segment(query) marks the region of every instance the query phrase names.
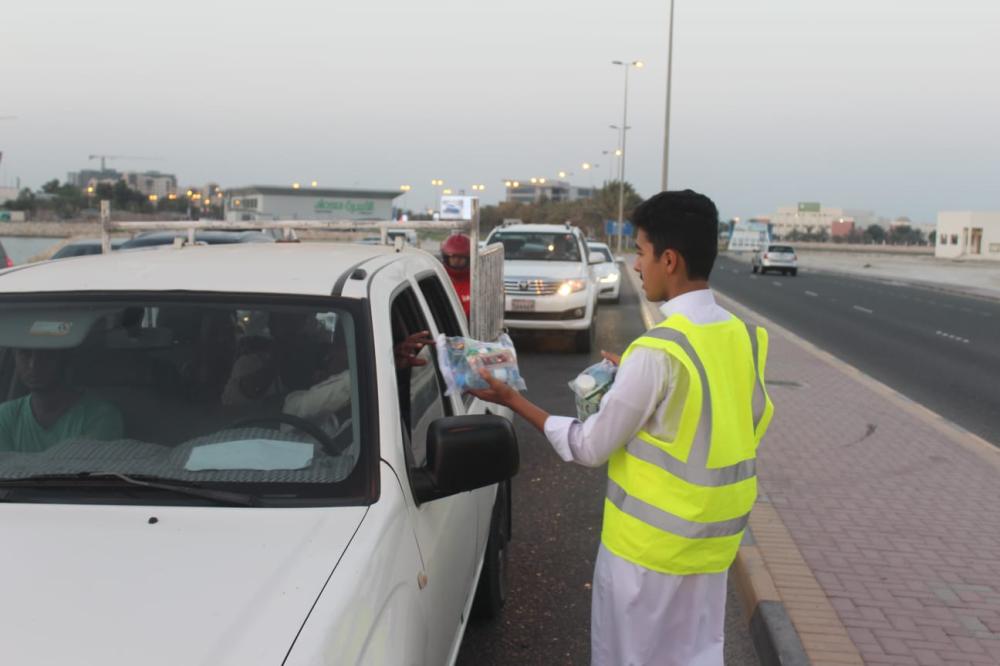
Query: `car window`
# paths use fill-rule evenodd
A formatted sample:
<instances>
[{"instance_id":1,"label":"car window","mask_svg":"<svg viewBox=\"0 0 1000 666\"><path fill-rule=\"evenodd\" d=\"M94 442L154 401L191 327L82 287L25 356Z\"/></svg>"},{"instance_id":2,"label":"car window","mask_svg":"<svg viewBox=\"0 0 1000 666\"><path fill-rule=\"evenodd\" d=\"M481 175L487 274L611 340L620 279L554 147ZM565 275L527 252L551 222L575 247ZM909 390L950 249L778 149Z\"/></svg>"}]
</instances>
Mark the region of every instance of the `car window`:
<instances>
[{"instance_id":1,"label":"car window","mask_svg":"<svg viewBox=\"0 0 1000 666\"><path fill-rule=\"evenodd\" d=\"M444 286L437 274L421 279L418 283L422 294L428 305L439 331L450 337L463 335L461 327L456 317L452 303Z\"/></svg>"},{"instance_id":2,"label":"car window","mask_svg":"<svg viewBox=\"0 0 1000 666\"><path fill-rule=\"evenodd\" d=\"M496 233L490 241L504 244L505 260L577 261L581 261L580 245L576 236L571 232L560 233L556 232L547 233L539 232L504 231Z\"/></svg>"},{"instance_id":3,"label":"car window","mask_svg":"<svg viewBox=\"0 0 1000 666\"><path fill-rule=\"evenodd\" d=\"M792 253L795 251L790 246L778 245L771 245L768 249L769 252L782 253Z\"/></svg>"},{"instance_id":4,"label":"car window","mask_svg":"<svg viewBox=\"0 0 1000 666\"><path fill-rule=\"evenodd\" d=\"M614 261L613 257L609 249L604 247L591 247L590 250L591 253L598 253L604 258L604 262L609 262L613 263Z\"/></svg>"},{"instance_id":5,"label":"car window","mask_svg":"<svg viewBox=\"0 0 1000 666\"><path fill-rule=\"evenodd\" d=\"M321 305L285 305L250 301L220 302L193 298L174 300L122 299L86 301L0 301L0 479L52 474L111 473L160 477L205 485L240 486L240 492L302 500L364 498L364 485L355 473L367 452L362 446L366 393L359 374L359 307L350 301L328 299Z\"/></svg>"},{"instance_id":6,"label":"car window","mask_svg":"<svg viewBox=\"0 0 1000 666\"><path fill-rule=\"evenodd\" d=\"M437 367L432 346L422 348L417 357L418 362L406 368L397 368L397 379L407 463L410 467L422 467L426 461L426 441L428 428L434 420L452 414L451 404L443 396L443 382ZM410 335L430 329L419 302L412 288L407 287L394 298L391 315L394 345L403 341Z\"/></svg>"}]
</instances>

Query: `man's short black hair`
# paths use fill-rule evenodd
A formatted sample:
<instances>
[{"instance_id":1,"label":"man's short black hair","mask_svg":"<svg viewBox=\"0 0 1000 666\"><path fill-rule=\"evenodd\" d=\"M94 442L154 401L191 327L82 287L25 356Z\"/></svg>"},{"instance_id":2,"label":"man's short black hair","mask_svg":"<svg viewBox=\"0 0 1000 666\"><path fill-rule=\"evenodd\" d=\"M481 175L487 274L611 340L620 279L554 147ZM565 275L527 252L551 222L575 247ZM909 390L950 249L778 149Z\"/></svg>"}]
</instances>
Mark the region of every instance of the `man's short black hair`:
<instances>
[{"instance_id":1,"label":"man's short black hair","mask_svg":"<svg viewBox=\"0 0 1000 666\"><path fill-rule=\"evenodd\" d=\"M658 257L667 249L673 249L685 259L689 280L708 280L717 255L718 233L718 212L714 203L706 196L690 190L677 191L664 191L644 201L633 211L632 220L637 229L644 229Z\"/></svg>"}]
</instances>

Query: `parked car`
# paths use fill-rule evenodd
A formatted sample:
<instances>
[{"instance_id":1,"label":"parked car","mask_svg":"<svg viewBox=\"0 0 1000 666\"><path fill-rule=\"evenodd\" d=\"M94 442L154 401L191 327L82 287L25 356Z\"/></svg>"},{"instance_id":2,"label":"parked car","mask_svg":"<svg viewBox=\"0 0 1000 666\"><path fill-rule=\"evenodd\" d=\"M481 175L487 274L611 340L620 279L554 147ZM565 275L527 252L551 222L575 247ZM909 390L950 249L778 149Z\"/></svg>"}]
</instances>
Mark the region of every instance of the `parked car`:
<instances>
[{"instance_id":1,"label":"parked car","mask_svg":"<svg viewBox=\"0 0 1000 666\"><path fill-rule=\"evenodd\" d=\"M591 268L604 260L600 254L589 254L583 234L577 227L570 225L513 224L492 229L486 243L501 242L504 246L504 285L506 296L504 325L511 329L563 331L573 334L576 352L587 353L593 348L596 329L595 317L598 298L597 283Z\"/></svg>"},{"instance_id":2,"label":"parked car","mask_svg":"<svg viewBox=\"0 0 1000 666\"><path fill-rule=\"evenodd\" d=\"M3 246L2 242L0 242L0 270L7 268L13 267L14 264L13 261L7 253Z\"/></svg>"},{"instance_id":3,"label":"parked car","mask_svg":"<svg viewBox=\"0 0 1000 666\"><path fill-rule=\"evenodd\" d=\"M102 250L102 242L98 239L86 239L69 243L65 245L52 255L50 259L55 260L88 255L101 254ZM111 241L111 250L117 250L128 240L121 238L113 238Z\"/></svg>"},{"instance_id":4,"label":"parked car","mask_svg":"<svg viewBox=\"0 0 1000 666\"><path fill-rule=\"evenodd\" d=\"M13 664L178 665L453 664L471 611L494 617L505 603L511 500L509 479L518 469L518 450L509 412L465 395L446 396L432 347L418 352L425 365L396 362L393 348L413 333L468 335L461 305L440 262L420 251L330 243L252 243L109 254L36 264L0 275L0 520L3 662ZM30 418L31 389L39 384L74 396L74 418L55 428L5 429L5 420Z\"/></svg>"},{"instance_id":5,"label":"parked car","mask_svg":"<svg viewBox=\"0 0 1000 666\"><path fill-rule=\"evenodd\" d=\"M594 265L593 270L599 286L599 300L617 303L620 299L621 271L609 247L604 243L589 241L588 246L589 252L599 254L602 258L601 262Z\"/></svg>"},{"instance_id":6,"label":"parked car","mask_svg":"<svg viewBox=\"0 0 1000 666\"><path fill-rule=\"evenodd\" d=\"M779 271L783 274L797 276L797 257L793 247L786 245L771 244L754 252L751 259L752 272L764 274L768 271Z\"/></svg>"},{"instance_id":7,"label":"parked car","mask_svg":"<svg viewBox=\"0 0 1000 666\"><path fill-rule=\"evenodd\" d=\"M272 234L257 230L242 230L238 231L220 230L198 230L195 234L195 244L212 245L246 243L273 243L277 240ZM176 238L185 243L189 232L182 230L176 231L154 231L141 234L123 243L119 249L124 250L162 246L173 245Z\"/></svg>"}]
</instances>

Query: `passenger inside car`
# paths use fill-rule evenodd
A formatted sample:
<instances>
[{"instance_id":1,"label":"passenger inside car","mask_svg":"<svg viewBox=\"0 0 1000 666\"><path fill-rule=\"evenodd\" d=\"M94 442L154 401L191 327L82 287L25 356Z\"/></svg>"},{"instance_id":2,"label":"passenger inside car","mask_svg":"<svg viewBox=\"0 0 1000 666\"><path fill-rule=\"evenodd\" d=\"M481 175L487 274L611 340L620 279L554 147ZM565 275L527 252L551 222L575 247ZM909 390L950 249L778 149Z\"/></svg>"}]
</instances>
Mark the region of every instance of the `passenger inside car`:
<instances>
[{"instance_id":1,"label":"passenger inside car","mask_svg":"<svg viewBox=\"0 0 1000 666\"><path fill-rule=\"evenodd\" d=\"M17 349L14 353L16 378L29 391L26 395L0 404L0 450L19 452L41 452L65 440L81 438L104 440L121 439L123 427L121 414L111 403L97 398L71 384L69 372L70 351L58 349Z\"/></svg>"}]
</instances>

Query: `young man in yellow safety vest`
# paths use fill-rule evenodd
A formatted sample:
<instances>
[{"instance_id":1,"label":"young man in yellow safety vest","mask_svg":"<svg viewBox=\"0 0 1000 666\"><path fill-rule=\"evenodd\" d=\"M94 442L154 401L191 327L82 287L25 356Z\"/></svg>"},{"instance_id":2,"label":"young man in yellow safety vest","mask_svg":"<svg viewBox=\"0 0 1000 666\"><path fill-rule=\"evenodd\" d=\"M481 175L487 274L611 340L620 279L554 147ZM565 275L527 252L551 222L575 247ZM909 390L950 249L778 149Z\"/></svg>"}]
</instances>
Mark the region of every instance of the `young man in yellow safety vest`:
<instances>
[{"instance_id":1,"label":"young man in yellow safety vest","mask_svg":"<svg viewBox=\"0 0 1000 666\"><path fill-rule=\"evenodd\" d=\"M763 381L768 344L766 330L745 323L717 305L707 282L717 254L718 212L706 196L687 190L663 192L639 205L631 218L637 229L635 270L641 274L644 294L651 302L662 302L663 321L631 343L623 356L603 355L620 365L613 387L602 400L599 412L585 421L549 415L513 389L485 375L491 389L472 392L482 399L506 405L542 431L562 459L589 466L609 465L601 542L594 573L591 628L592 664L604 666L637 665L722 666L727 571L734 560L756 496L755 452L774 412Z\"/></svg>"}]
</instances>

